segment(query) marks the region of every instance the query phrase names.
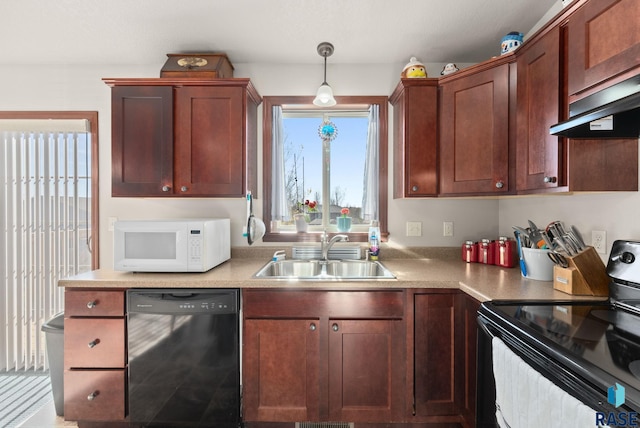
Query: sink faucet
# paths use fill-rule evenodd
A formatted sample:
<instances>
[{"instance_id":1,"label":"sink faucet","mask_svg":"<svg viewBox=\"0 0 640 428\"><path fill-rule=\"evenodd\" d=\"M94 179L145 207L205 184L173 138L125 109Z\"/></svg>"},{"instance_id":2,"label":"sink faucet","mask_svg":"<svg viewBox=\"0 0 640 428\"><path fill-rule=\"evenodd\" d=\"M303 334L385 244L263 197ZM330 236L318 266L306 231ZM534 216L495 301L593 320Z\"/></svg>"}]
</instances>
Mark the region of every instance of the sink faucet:
<instances>
[{"instance_id":1,"label":"sink faucet","mask_svg":"<svg viewBox=\"0 0 640 428\"><path fill-rule=\"evenodd\" d=\"M334 236L329 240L327 242L328 236L326 229L324 229L321 238L321 244L322 260L327 262L328 258L328 253L330 249L336 242L341 241L349 241L349 237L343 234L339 234Z\"/></svg>"}]
</instances>

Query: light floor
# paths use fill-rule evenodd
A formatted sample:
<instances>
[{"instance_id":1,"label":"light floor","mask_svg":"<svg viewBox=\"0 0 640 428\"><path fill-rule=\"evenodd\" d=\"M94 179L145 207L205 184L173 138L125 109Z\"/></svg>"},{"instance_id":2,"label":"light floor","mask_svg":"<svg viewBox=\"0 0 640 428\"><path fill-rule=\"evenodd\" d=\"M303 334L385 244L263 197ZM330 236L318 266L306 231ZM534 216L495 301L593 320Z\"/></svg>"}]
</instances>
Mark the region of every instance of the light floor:
<instances>
[{"instance_id":1,"label":"light floor","mask_svg":"<svg viewBox=\"0 0 640 428\"><path fill-rule=\"evenodd\" d=\"M50 401L31 417L17 428L64 428L77 427L77 423L70 421L64 421L63 417L58 417L55 411L54 402Z\"/></svg>"}]
</instances>

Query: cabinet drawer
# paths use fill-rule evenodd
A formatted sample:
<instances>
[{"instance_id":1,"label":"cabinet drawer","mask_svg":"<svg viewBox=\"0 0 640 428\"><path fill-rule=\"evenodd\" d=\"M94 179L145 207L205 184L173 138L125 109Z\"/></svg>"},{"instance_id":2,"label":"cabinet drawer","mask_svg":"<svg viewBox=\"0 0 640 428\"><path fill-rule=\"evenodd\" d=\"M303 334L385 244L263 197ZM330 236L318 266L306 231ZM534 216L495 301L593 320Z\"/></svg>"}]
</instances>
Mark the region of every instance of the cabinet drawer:
<instances>
[{"instance_id":1,"label":"cabinet drawer","mask_svg":"<svg viewBox=\"0 0 640 428\"><path fill-rule=\"evenodd\" d=\"M351 291L321 291L307 290L301 291L243 290L243 296L244 312L245 318L267 318L271 317L294 318L305 318L318 317L326 315L330 317L384 319L398 319L404 317L404 294L402 290Z\"/></svg>"},{"instance_id":2,"label":"cabinet drawer","mask_svg":"<svg viewBox=\"0 0 640 428\"><path fill-rule=\"evenodd\" d=\"M66 420L123 420L125 416L125 389L126 381L124 368L117 370L65 370L64 375L64 415Z\"/></svg>"},{"instance_id":3,"label":"cabinet drawer","mask_svg":"<svg viewBox=\"0 0 640 428\"><path fill-rule=\"evenodd\" d=\"M66 368L86 367L109 368L121 368L125 366L125 322L123 318L115 319L87 318L65 318L64 347L64 360Z\"/></svg>"},{"instance_id":4,"label":"cabinet drawer","mask_svg":"<svg viewBox=\"0 0 640 428\"><path fill-rule=\"evenodd\" d=\"M65 293L65 317L82 316L124 316L125 298L124 291L102 291L80 290L67 290Z\"/></svg>"}]
</instances>

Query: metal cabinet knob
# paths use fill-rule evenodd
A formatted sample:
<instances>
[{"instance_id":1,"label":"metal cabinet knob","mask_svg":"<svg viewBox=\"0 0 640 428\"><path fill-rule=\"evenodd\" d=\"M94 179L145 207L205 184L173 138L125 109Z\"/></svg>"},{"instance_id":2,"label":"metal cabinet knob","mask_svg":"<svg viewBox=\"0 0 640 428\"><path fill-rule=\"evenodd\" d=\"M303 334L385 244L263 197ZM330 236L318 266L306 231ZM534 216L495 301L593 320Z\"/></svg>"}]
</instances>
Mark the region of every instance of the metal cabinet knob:
<instances>
[{"instance_id":1,"label":"metal cabinet knob","mask_svg":"<svg viewBox=\"0 0 640 428\"><path fill-rule=\"evenodd\" d=\"M311 331L315 331L317 328L317 327L315 323L311 323L310 325L310 329Z\"/></svg>"},{"instance_id":2,"label":"metal cabinet knob","mask_svg":"<svg viewBox=\"0 0 640 428\"><path fill-rule=\"evenodd\" d=\"M182 192L186 192L188 190L187 186L182 186L181 189Z\"/></svg>"},{"instance_id":3,"label":"metal cabinet knob","mask_svg":"<svg viewBox=\"0 0 640 428\"><path fill-rule=\"evenodd\" d=\"M413 192L417 192L419 188L417 185L413 185L411 189Z\"/></svg>"},{"instance_id":4,"label":"metal cabinet knob","mask_svg":"<svg viewBox=\"0 0 640 428\"><path fill-rule=\"evenodd\" d=\"M546 183L555 183L557 180L557 178L553 176L545 176L543 180L545 184Z\"/></svg>"},{"instance_id":5,"label":"metal cabinet knob","mask_svg":"<svg viewBox=\"0 0 640 428\"><path fill-rule=\"evenodd\" d=\"M92 309L96 307L97 305L97 301L91 301L89 302L88 302L86 306L88 307L86 308Z\"/></svg>"},{"instance_id":6,"label":"metal cabinet knob","mask_svg":"<svg viewBox=\"0 0 640 428\"><path fill-rule=\"evenodd\" d=\"M171 189L171 187L167 185L163 185L165 186L162 186L162 191L165 192L169 192Z\"/></svg>"},{"instance_id":7,"label":"metal cabinet knob","mask_svg":"<svg viewBox=\"0 0 640 428\"><path fill-rule=\"evenodd\" d=\"M496 188L501 189L504 187L504 182L502 181L497 181L495 185Z\"/></svg>"},{"instance_id":8,"label":"metal cabinet knob","mask_svg":"<svg viewBox=\"0 0 640 428\"><path fill-rule=\"evenodd\" d=\"M334 323L332 326L332 330L334 331L338 331L339 329L339 327L337 323Z\"/></svg>"},{"instance_id":9,"label":"metal cabinet knob","mask_svg":"<svg viewBox=\"0 0 640 428\"><path fill-rule=\"evenodd\" d=\"M92 341L88 343L88 347L91 348L95 347L96 345L100 343L100 340L97 338Z\"/></svg>"},{"instance_id":10,"label":"metal cabinet knob","mask_svg":"<svg viewBox=\"0 0 640 428\"><path fill-rule=\"evenodd\" d=\"M89 401L93 401L99 394L99 392L98 391L94 391L87 396L87 400Z\"/></svg>"}]
</instances>

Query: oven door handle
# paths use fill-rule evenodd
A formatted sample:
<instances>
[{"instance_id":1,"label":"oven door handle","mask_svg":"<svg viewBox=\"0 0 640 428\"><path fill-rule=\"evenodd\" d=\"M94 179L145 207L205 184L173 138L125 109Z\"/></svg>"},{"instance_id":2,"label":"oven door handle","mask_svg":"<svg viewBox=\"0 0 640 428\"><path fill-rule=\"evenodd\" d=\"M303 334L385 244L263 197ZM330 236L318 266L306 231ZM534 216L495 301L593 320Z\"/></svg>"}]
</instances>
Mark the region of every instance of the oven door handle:
<instances>
[{"instance_id":1,"label":"oven door handle","mask_svg":"<svg viewBox=\"0 0 640 428\"><path fill-rule=\"evenodd\" d=\"M480 316L477 321L479 326L483 332L487 335L492 338L499 337L499 332L497 331L491 331L493 330L489 324Z\"/></svg>"}]
</instances>

